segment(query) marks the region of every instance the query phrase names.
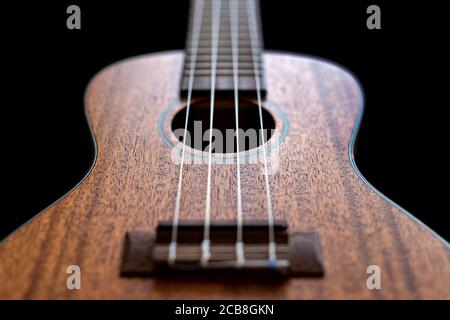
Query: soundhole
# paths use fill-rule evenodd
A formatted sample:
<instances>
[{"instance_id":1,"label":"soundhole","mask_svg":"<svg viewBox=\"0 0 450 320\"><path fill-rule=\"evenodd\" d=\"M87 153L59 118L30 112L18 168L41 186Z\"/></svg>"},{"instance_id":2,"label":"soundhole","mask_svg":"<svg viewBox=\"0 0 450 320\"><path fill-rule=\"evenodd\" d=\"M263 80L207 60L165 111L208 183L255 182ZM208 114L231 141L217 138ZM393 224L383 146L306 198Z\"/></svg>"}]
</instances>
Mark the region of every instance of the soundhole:
<instances>
[{"instance_id":1,"label":"soundhole","mask_svg":"<svg viewBox=\"0 0 450 320\"><path fill-rule=\"evenodd\" d=\"M247 100L241 100L239 103L239 146L240 152L250 150L259 147L265 141L269 141L273 134L276 126L275 120L270 112L264 106L262 109L262 115L264 128L263 132L265 139L261 138L259 109L257 104ZM212 153L237 153L235 108L233 100L218 100L214 106L212 149ZM186 145L198 150L208 152L210 144L210 104L209 100L203 100L191 104L188 121L186 139ZM183 141L184 129L186 117L186 106L176 113L172 120L171 127L174 134L181 143Z\"/></svg>"}]
</instances>

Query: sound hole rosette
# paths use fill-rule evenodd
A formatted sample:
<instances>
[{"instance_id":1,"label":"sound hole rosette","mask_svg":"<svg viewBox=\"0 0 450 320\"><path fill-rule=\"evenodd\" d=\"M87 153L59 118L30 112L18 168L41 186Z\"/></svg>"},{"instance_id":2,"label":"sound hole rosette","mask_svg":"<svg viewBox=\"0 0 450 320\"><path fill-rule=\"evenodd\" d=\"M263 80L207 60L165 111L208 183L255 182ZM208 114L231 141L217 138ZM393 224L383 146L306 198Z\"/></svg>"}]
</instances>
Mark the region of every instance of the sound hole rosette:
<instances>
[{"instance_id":1,"label":"sound hole rosette","mask_svg":"<svg viewBox=\"0 0 450 320\"><path fill-rule=\"evenodd\" d=\"M289 123L286 115L281 108L271 101L265 101L262 106L269 112L273 119L275 124L275 129L271 137L265 144L249 150L236 153L212 153L212 163L236 163L238 155L241 162L245 163L256 158L262 159L263 148L265 148L268 154L281 146L287 136L289 128ZM165 109L161 114L158 120L157 127L158 132L163 142L180 155L184 144L173 134L172 127L172 121L176 114L182 110L186 105L185 101L176 100ZM185 156L188 161L201 161L208 158L208 152L198 150L187 145L185 146ZM197 101L193 100L192 105ZM234 113L235 110L230 111Z\"/></svg>"}]
</instances>

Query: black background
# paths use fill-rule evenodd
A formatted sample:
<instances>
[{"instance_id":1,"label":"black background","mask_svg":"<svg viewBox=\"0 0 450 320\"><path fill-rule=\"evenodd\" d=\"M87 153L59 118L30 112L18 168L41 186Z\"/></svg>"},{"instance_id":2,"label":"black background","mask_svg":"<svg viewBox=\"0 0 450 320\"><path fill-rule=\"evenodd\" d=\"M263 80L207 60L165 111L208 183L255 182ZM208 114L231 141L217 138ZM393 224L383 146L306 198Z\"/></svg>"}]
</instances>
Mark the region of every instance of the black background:
<instances>
[{"instance_id":1,"label":"black background","mask_svg":"<svg viewBox=\"0 0 450 320\"><path fill-rule=\"evenodd\" d=\"M269 49L307 53L333 60L353 71L362 83L366 96L366 111L359 137L357 163L364 175L374 186L449 240L445 188L439 185L447 170L445 110L447 106L448 79L438 76L447 74L448 33L445 29L445 13L440 0L415 4L409 1L279 1L261 0L265 46ZM0 239L61 196L75 185L89 168L93 155L93 147L83 112L83 94L89 79L104 66L129 56L164 50L184 48L188 1L65 1L17 2L13 5L2 5L2 95L4 140L3 157L6 161L4 185L8 191L4 195ZM382 30L366 29L366 8L371 4L380 5L382 12ZM66 29L66 9L71 3L81 6L82 30Z\"/></svg>"},{"instance_id":2,"label":"black background","mask_svg":"<svg viewBox=\"0 0 450 320\"><path fill-rule=\"evenodd\" d=\"M298 319L303 315L313 314L318 318L342 316L346 319L380 319L387 315L402 318L425 318L431 315L444 315L448 309L448 301L432 301L428 300L412 301L398 300L394 301L380 300L350 300L346 301L332 300L313 301L309 300L296 301L292 300L265 300L261 301L249 300L224 301L172 300L144 300L135 301L131 300L111 301L97 300L93 301L65 300L37 301L33 300L19 301L8 301L2 300L0 306L2 311L10 309L12 314L19 316L27 316L39 314L45 315L46 319L61 319L62 315L67 319L79 319L86 316L104 318L108 316L113 316L119 318L138 318L145 314L150 319L185 319L185 317L175 314L176 308L182 305L208 307L219 311L220 304L266 304L273 305L274 315L222 315L210 312L206 318L191 316L192 319L265 319L269 320L282 319Z\"/></svg>"}]
</instances>

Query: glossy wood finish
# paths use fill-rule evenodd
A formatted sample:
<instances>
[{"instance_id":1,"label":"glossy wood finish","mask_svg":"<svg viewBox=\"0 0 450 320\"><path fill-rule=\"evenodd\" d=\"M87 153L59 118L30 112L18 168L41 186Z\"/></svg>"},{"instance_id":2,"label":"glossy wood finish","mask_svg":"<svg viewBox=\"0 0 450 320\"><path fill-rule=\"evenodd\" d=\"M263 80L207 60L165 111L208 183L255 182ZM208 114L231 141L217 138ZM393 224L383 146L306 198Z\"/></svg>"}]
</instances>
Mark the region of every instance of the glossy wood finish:
<instances>
[{"instance_id":1,"label":"glossy wood finish","mask_svg":"<svg viewBox=\"0 0 450 320\"><path fill-rule=\"evenodd\" d=\"M157 131L157 122L162 112L178 99L180 74L183 60L181 51L129 59L106 68L93 79L86 94L86 107L98 147L98 158L93 170L81 185L62 200L21 228L0 245L0 298L161 298L228 298L325 299L450 298L450 255L447 245L424 227L369 188L357 174L351 164L349 156L349 145L362 103L360 89L354 79L340 68L309 58L283 54L265 54L269 100L277 104L285 113L289 122L289 131L285 140L279 147L280 165L277 173L270 178L275 218L288 220L290 228L301 230L316 230L320 233L325 262L325 277L316 279L292 279L282 283L273 283L264 278L254 282L181 280L131 279L119 277L123 238L126 230L151 230L161 220L171 219L175 201L178 167L171 162L171 150L162 140ZM235 166L231 164L213 164L212 219L233 219L236 215L236 185ZM186 165L181 208L181 219L203 219L206 182L206 165ZM265 218L264 179L257 164L242 165L242 184L244 215L246 219ZM73 264L80 265L82 272L82 289L70 291L66 287L66 267ZM382 272L382 290L368 290L366 286L366 267L379 264Z\"/></svg>"}]
</instances>

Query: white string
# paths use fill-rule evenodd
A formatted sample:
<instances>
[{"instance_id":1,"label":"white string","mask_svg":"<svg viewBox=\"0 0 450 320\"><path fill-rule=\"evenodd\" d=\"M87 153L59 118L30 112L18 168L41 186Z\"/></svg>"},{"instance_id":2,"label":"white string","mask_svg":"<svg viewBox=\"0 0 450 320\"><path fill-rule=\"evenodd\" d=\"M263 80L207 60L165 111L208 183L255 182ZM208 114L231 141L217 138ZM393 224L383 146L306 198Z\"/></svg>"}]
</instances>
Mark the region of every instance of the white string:
<instances>
[{"instance_id":1,"label":"white string","mask_svg":"<svg viewBox=\"0 0 450 320\"><path fill-rule=\"evenodd\" d=\"M236 155L237 163L237 227L236 250L237 266L243 265L245 262L243 235L243 218L242 207L241 186L240 163L239 154L240 150L239 127L239 106L238 83L239 80L238 75L239 40L239 5L238 0L230 0L229 5L229 18L231 35L232 51L233 74L234 92L235 115L236 131L237 157Z\"/></svg>"},{"instance_id":2,"label":"white string","mask_svg":"<svg viewBox=\"0 0 450 320\"><path fill-rule=\"evenodd\" d=\"M209 260L211 256L210 247L210 222L211 200L211 191L212 147L213 122L214 116L215 89L216 81L216 76L217 56L219 35L221 8L221 0L212 0L212 4L211 11L212 15L211 54L211 81L210 88L211 86L210 103L210 121L208 163L207 191L206 196L204 235L201 247L202 253L200 262L202 266L207 266Z\"/></svg>"},{"instance_id":3,"label":"white string","mask_svg":"<svg viewBox=\"0 0 450 320\"><path fill-rule=\"evenodd\" d=\"M186 137L192 94L193 85L199 42L204 6L204 0L197 0L194 6L194 12L191 45L191 64L189 73L189 77L187 99L185 122L183 137L183 142L181 160L179 171L179 175L177 193L174 212L172 228L171 241L169 248L168 263L173 264L176 259L177 237L178 226L180 206L181 194L183 175L183 169L185 157Z\"/></svg>"},{"instance_id":4,"label":"white string","mask_svg":"<svg viewBox=\"0 0 450 320\"><path fill-rule=\"evenodd\" d=\"M247 18L251 43L252 58L253 62L255 78L257 98L259 113L259 119L260 121L263 156L264 168L265 184L267 203L269 231L269 242L268 247L270 263L276 263L277 259L276 252L276 247L274 231L274 227L272 205L268 171L267 164L267 157L265 145L265 137L263 133L264 127L263 122L262 109L259 68L256 60L258 57L256 47L258 45L257 30L255 30L256 20L254 0L246 0L246 5L248 16Z\"/></svg>"}]
</instances>

